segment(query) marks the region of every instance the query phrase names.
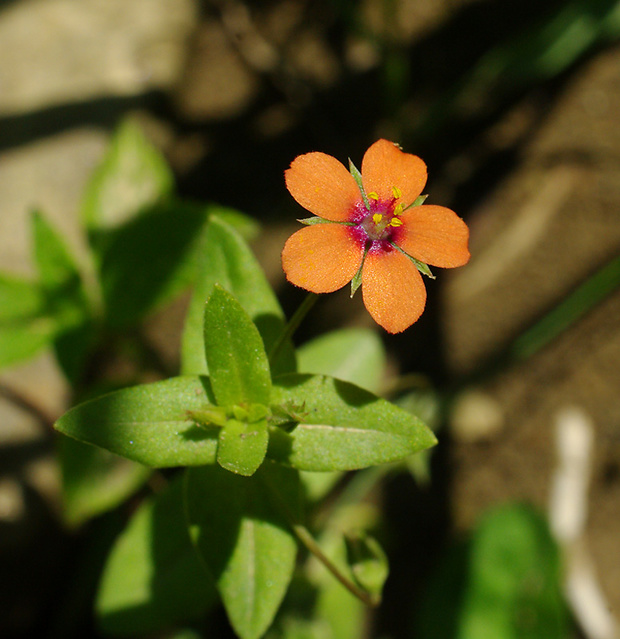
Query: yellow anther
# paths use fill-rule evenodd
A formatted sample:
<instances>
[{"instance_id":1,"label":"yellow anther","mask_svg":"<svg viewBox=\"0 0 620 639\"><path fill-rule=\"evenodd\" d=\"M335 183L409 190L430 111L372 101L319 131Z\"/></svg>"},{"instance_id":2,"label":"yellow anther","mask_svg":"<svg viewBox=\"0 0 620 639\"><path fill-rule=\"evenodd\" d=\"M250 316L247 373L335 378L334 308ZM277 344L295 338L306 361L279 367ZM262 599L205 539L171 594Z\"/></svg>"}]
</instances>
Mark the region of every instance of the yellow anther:
<instances>
[{"instance_id":1,"label":"yellow anther","mask_svg":"<svg viewBox=\"0 0 620 639\"><path fill-rule=\"evenodd\" d=\"M396 205L394 209L394 215L397 216L401 215L403 211L403 207L400 203Z\"/></svg>"},{"instance_id":2,"label":"yellow anther","mask_svg":"<svg viewBox=\"0 0 620 639\"><path fill-rule=\"evenodd\" d=\"M390 222L390 226L394 227L398 227L402 225L403 223L404 222L400 219L396 217L394 217Z\"/></svg>"},{"instance_id":3,"label":"yellow anther","mask_svg":"<svg viewBox=\"0 0 620 639\"><path fill-rule=\"evenodd\" d=\"M394 198L398 199L399 198L402 196L402 192L398 187L394 186L392 188L392 192L394 196Z\"/></svg>"},{"instance_id":4,"label":"yellow anther","mask_svg":"<svg viewBox=\"0 0 620 639\"><path fill-rule=\"evenodd\" d=\"M378 213L374 213L372 218L374 223L377 224L378 224L382 221L383 215Z\"/></svg>"},{"instance_id":5,"label":"yellow anther","mask_svg":"<svg viewBox=\"0 0 620 639\"><path fill-rule=\"evenodd\" d=\"M373 191L367 194L368 198L378 201L379 199L379 197L377 193Z\"/></svg>"}]
</instances>

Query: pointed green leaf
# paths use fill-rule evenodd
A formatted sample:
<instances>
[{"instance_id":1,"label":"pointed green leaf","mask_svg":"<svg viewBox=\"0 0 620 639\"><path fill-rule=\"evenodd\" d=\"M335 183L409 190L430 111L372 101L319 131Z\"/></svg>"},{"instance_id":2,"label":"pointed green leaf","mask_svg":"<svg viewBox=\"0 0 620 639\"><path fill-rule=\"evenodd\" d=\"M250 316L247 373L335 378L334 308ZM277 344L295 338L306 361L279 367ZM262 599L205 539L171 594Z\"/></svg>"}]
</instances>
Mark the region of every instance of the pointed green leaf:
<instances>
[{"instance_id":1,"label":"pointed green leaf","mask_svg":"<svg viewBox=\"0 0 620 639\"><path fill-rule=\"evenodd\" d=\"M92 518L116 507L142 486L151 474L151 469L99 448L87 445L67 437L60 437L58 459L61 467L63 500L64 504L63 515L70 526L78 526Z\"/></svg>"},{"instance_id":2,"label":"pointed green leaf","mask_svg":"<svg viewBox=\"0 0 620 639\"><path fill-rule=\"evenodd\" d=\"M217 466L208 466L188 470L186 481L186 505L191 537L215 581L233 628L242 639L259 639L270 625L286 591L294 568L297 546L283 511L287 511L295 518L299 517L300 497L298 473L279 465L265 463L251 478L230 473Z\"/></svg>"},{"instance_id":3,"label":"pointed green leaf","mask_svg":"<svg viewBox=\"0 0 620 639\"><path fill-rule=\"evenodd\" d=\"M111 229L125 223L142 210L162 200L171 193L173 186L173 175L161 154L145 137L139 125L128 120L121 124L114 134L109 148L101 164L93 175L87 187L82 207L82 218L89 232L97 232ZM92 238L96 247L104 236L94 234Z\"/></svg>"},{"instance_id":4,"label":"pointed green leaf","mask_svg":"<svg viewBox=\"0 0 620 639\"><path fill-rule=\"evenodd\" d=\"M240 235L225 222L214 216L210 218L200 251L204 258L187 315L182 344L182 369L185 374L205 374L208 370L205 357L203 331L204 307L216 283L233 294L257 326L264 342L267 353L272 348L282 331L285 323L284 316L276 297L253 253ZM272 363L274 372L287 372L295 369L294 351L289 340L277 360Z\"/></svg>"},{"instance_id":5,"label":"pointed green leaf","mask_svg":"<svg viewBox=\"0 0 620 639\"><path fill-rule=\"evenodd\" d=\"M204 337L206 354L213 391L220 407L252 403L268 405L270 401L271 379L269 364L262 340L257 328L239 303L231 294L216 284L205 308L204 321Z\"/></svg>"},{"instance_id":6,"label":"pointed green leaf","mask_svg":"<svg viewBox=\"0 0 620 639\"><path fill-rule=\"evenodd\" d=\"M99 624L106 635L139 636L161 632L162 628L200 618L217 599L215 588L192 544L188 532L183 509L183 476L177 476L163 491L144 501L114 545L105 566L96 602L96 608Z\"/></svg>"},{"instance_id":7,"label":"pointed green leaf","mask_svg":"<svg viewBox=\"0 0 620 639\"><path fill-rule=\"evenodd\" d=\"M0 367L10 366L32 357L45 347L51 345L56 333L56 324L51 318L42 317L36 318L17 320L7 323L0 323Z\"/></svg>"},{"instance_id":8,"label":"pointed green leaf","mask_svg":"<svg viewBox=\"0 0 620 639\"><path fill-rule=\"evenodd\" d=\"M45 217L38 212L34 212L32 216L32 229L35 261L38 268L41 283L46 299L47 310L54 318L60 328L74 326L83 322L85 317L89 315L88 308L88 301L80 273L75 260L68 249L63 239Z\"/></svg>"},{"instance_id":9,"label":"pointed green leaf","mask_svg":"<svg viewBox=\"0 0 620 639\"><path fill-rule=\"evenodd\" d=\"M250 476L257 470L265 458L268 442L268 429L266 419L251 423L230 419L222 430L219 437L217 453L217 462L225 469L244 476Z\"/></svg>"},{"instance_id":10,"label":"pointed green leaf","mask_svg":"<svg viewBox=\"0 0 620 639\"><path fill-rule=\"evenodd\" d=\"M41 286L37 282L5 273L0 273L0 326L11 321L38 317L44 312L45 300Z\"/></svg>"},{"instance_id":11,"label":"pointed green leaf","mask_svg":"<svg viewBox=\"0 0 620 639\"><path fill-rule=\"evenodd\" d=\"M436 444L436 437L419 419L391 403L349 383L320 375L289 374L275 379L272 391L272 404L277 405L293 405L304 406L303 422L288 432L278 428L271 428L268 457L302 470L317 471L350 470L402 459Z\"/></svg>"},{"instance_id":12,"label":"pointed green leaf","mask_svg":"<svg viewBox=\"0 0 620 639\"><path fill-rule=\"evenodd\" d=\"M373 392L379 392L385 371L386 361L385 349L380 338L375 331L369 329L355 328L335 330L302 345L298 350L298 367L300 373L325 374L357 385Z\"/></svg>"},{"instance_id":13,"label":"pointed green leaf","mask_svg":"<svg viewBox=\"0 0 620 639\"><path fill-rule=\"evenodd\" d=\"M220 428L199 426L190 415L193 410L198 412L205 406L216 404L208 378L178 377L162 381L119 390L78 405L63 415L55 424L55 428L62 433L80 441L98 446L122 456L152 467L165 467L206 464L213 464L216 460L217 439Z\"/></svg>"},{"instance_id":14,"label":"pointed green leaf","mask_svg":"<svg viewBox=\"0 0 620 639\"><path fill-rule=\"evenodd\" d=\"M208 219L207 207L186 204L176 201L169 201L145 210L139 215L107 232L102 232L105 238L101 252L100 274L107 321L111 326L120 327L133 324L189 287L197 277L197 254L201 232Z\"/></svg>"},{"instance_id":15,"label":"pointed green leaf","mask_svg":"<svg viewBox=\"0 0 620 639\"><path fill-rule=\"evenodd\" d=\"M7 366L32 357L40 350L52 342L56 328L56 323L49 317L45 317L46 310L46 297L42 288L39 283L23 278L0 272L0 367Z\"/></svg>"}]
</instances>

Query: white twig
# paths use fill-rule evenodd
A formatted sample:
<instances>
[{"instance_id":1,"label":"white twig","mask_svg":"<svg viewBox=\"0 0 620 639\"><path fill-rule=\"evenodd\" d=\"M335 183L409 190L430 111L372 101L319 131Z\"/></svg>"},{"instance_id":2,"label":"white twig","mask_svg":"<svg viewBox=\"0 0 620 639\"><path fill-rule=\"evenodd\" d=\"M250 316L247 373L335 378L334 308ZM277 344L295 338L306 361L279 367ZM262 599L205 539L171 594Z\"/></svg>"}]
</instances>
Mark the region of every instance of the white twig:
<instances>
[{"instance_id":1,"label":"white twig","mask_svg":"<svg viewBox=\"0 0 620 639\"><path fill-rule=\"evenodd\" d=\"M557 415L556 426L556 438L558 462L552 481L549 509L550 529L563 551L566 564L565 593L577 621L588 639L620 639L618 625L610 611L597 579L594 567L586 545L584 532L587 515L587 503L591 464L594 431L590 418L579 408L566 408Z\"/></svg>"}]
</instances>

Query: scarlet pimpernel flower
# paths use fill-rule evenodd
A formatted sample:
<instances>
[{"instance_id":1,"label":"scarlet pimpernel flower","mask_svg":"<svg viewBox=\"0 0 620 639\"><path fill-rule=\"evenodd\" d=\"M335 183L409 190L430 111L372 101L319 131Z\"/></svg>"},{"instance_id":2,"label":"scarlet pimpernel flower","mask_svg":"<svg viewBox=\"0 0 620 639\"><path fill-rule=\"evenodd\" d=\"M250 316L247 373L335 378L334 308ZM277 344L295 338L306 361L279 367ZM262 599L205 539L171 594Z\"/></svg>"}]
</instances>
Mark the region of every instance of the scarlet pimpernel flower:
<instances>
[{"instance_id":1,"label":"scarlet pimpernel flower","mask_svg":"<svg viewBox=\"0 0 620 639\"><path fill-rule=\"evenodd\" d=\"M361 174L351 162L349 170L332 156L317 151L298 156L285 172L286 186L296 201L316 216L300 221L308 226L296 232L287 240L282 253L282 265L287 278L292 284L315 293L333 292L351 282L351 296L361 284L364 304L375 321L390 333L399 333L413 324L423 312L426 301L426 289L420 273L433 277L428 265L449 268L465 265L469 259L467 226L451 209L422 203L426 197L421 195L427 179L426 165L419 157L404 152L394 143L381 139L369 147L363 158Z\"/></svg>"}]
</instances>

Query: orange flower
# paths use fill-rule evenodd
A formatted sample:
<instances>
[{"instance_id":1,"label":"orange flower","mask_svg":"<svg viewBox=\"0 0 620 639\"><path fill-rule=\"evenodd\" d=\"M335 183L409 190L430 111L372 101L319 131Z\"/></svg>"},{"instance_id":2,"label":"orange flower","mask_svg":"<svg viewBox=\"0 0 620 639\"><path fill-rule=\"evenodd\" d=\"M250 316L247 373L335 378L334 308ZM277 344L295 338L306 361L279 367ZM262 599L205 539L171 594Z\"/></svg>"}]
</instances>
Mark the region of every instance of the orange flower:
<instances>
[{"instance_id":1,"label":"orange flower","mask_svg":"<svg viewBox=\"0 0 620 639\"><path fill-rule=\"evenodd\" d=\"M464 265L469 259L468 242L469 232L465 223L450 209L432 205L420 205L424 198L420 196L427 179L426 165L419 157L405 153L393 143L382 139L374 143L364 154L361 175L351 162L349 172L337 159L323 153L314 152L298 156L285 173L286 187L298 203L317 217L299 221L309 225L295 233L287 240L282 253L282 265L287 278L292 284L316 293L332 292L352 282L352 296L361 282L364 304L375 321L391 334L401 332L413 324L423 312L426 301L426 291L420 271L432 277L427 264L447 268Z\"/></svg>"}]
</instances>

